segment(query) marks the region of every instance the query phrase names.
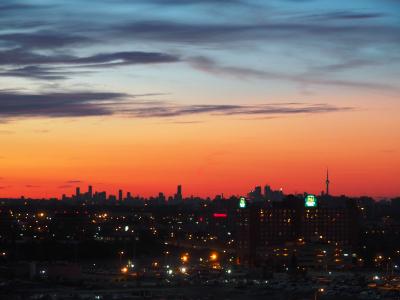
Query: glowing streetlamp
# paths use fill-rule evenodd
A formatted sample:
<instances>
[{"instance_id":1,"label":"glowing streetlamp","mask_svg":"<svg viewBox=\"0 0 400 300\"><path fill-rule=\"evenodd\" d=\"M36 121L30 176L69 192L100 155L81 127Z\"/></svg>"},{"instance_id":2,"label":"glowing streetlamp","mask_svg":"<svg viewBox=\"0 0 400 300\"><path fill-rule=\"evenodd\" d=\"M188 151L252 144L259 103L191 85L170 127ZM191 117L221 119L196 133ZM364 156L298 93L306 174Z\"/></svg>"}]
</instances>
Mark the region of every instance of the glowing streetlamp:
<instances>
[{"instance_id":1,"label":"glowing streetlamp","mask_svg":"<svg viewBox=\"0 0 400 300\"><path fill-rule=\"evenodd\" d=\"M124 255L124 251L120 251L118 252L119 256L119 262L121 266L122 260L122 256Z\"/></svg>"},{"instance_id":2,"label":"glowing streetlamp","mask_svg":"<svg viewBox=\"0 0 400 300\"><path fill-rule=\"evenodd\" d=\"M214 252L210 254L210 260L212 261L216 261L218 258L218 254L215 252Z\"/></svg>"},{"instance_id":3,"label":"glowing streetlamp","mask_svg":"<svg viewBox=\"0 0 400 300\"><path fill-rule=\"evenodd\" d=\"M316 300L320 297L318 297L319 295L324 293L325 291L325 289L323 288L318 288L314 295L314 300Z\"/></svg>"},{"instance_id":4,"label":"glowing streetlamp","mask_svg":"<svg viewBox=\"0 0 400 300\"><path fill-rule=\"evenodd\" d=\"M181 256L181 260L183 263L187 263L189 259L189 255L187 253Z\"/></svg>"}]
</instances>

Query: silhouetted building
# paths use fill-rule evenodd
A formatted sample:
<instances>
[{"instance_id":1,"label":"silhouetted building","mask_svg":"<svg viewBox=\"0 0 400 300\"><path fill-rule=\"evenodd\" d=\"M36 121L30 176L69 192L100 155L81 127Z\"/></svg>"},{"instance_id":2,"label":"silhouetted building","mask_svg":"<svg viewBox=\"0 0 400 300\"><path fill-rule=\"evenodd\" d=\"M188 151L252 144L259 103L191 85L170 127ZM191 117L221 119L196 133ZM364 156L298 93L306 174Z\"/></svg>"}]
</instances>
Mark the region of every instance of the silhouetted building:
<instances>
[{"instance_id":1,"label":"silhouetted building","mask_svg":"<svg viewBox=\"0 0 400 300\"><path fill-rule=\"evenodd\" d=\"M329 172L327 168L326 179L326 195L329 195L329 186L330 182L329 177Z\"/></svg>"},{"instance_id":2,"label":"silhouetted building","mask_svg":"<svg viewBox=\"0 0 400 300\"><path fill-rule=\"evenodd\" d=\"M262 191L261 186L257 186L248 194L249 198L253 201L262 201L263 199L262 195Z\"/></svg>"},{"instance_id":3,"label":"silhouetted building","mask_svg":"<svg viewBox=\"0 0 400 300\"><path fill-rule=\"evenodd\" d=\"M297 243L299 240L305 243L317 243L337 245L350 248L356 245L358 241L359 225L359 211L356 205L355 201L345 198L325 199L315 199L315 205L305 203L304 199L292 196L289 196L282 201L272 202L272 206L267 203L260 204L252 203L248 206L237 210L238 238L238 250L239 256L243 262L252 265L259 263L266 257L273 247L280 246L290 243Z\"/></svg>"},{"instance_id":4,"label":"silhouetted building","mask_svg":"<svg viewBox=\"0 0 400 300\"><path fill-rule=\"evenodd\" d=\"M88 195L89 199L92 199L93 197L93 190L91 185L89 185L88 190Z\"/></svg>"},{"instance_id":5,"label":"silhouetted building","mask_svg":"<svg viewBox=\"0 0 400 300\"><path fill-rule=\"evenodd\" d=\"M80 200L81 198L80 187L76 187L76 191L75 196L76 200Z\"/></svg>"},{"instance_id":6,"label":"silhouetted building","mask_svg":"<svg viewBox=\"0 0 400 300\"><path fill-rule=\"evenodd\" d=\"M182 203L183 198L182 193L182 186L180 185L177 186L177 191L175 195L174 196L173 201L170 202L170 204L178 204Z\"/></svg>"}]
</instances>

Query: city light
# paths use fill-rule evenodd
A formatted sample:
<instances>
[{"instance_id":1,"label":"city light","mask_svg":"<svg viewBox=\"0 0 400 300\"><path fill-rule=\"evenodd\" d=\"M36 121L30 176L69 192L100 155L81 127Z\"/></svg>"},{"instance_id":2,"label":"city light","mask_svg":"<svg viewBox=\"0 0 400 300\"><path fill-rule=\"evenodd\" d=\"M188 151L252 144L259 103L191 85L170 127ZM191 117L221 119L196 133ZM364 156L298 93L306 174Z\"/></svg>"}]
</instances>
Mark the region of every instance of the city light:
<instances>
[{"instance_id":1,"label":"city light","mask_svg":"<svg viewBox=\"0 0 400 300\"><path fill-rule=\"evenodd\" d=\"M215 252L214 252L210 254L210 260L212 261L216 261L218 258L218 254Z\"/></svg>"},{"instance_id":2,"label":"city light","mask_svg":"<svg viewBox=\"0 0 400 300\"><path fill-rule=\"evenodd\" d=\"M308 194L305 199L305 207L308 207L313 208L317 206L317 200L316 196L312 194Z\"/></svg>"},{"instance_id":3,"label":"city light","mask_svg":"<svg viewBox=\"0 0 400 300\"><path fill-rule=\"evenodd\" d=\"M241 197L239 200L239 207L242 208L246 208L247 204L246 203L246 199L245 197Z\"/></svg>"},{"instance_id":4,"label":"city light","mask_svg":"<svg viewBox=\"0 0 400 300\"><path fill-rule=\"evenodd\" d=\"M227 218L227 214L225 213L214 213L213 216L215 218Z\"/></svg>"},{"instance_id":5,"label":"city light","mask_svg":"<svg viewBox=\"0 0 400 300\"><path fill-rule=\"evenodd\" d=\"M187 254L185 254L181 256L181 261L185 263L188 262L189 258L189 255Z\"/></svg>"}]
</instances>

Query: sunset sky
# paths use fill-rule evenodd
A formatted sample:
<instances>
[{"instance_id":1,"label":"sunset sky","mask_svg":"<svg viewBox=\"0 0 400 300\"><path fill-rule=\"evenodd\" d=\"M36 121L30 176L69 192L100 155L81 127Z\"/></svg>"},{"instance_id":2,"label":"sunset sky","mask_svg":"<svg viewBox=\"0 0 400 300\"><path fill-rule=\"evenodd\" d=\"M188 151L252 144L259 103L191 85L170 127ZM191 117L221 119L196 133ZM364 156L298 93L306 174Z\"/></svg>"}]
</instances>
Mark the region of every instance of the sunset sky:
<instances>
[{"instance_id":1,"label":"sunset sky","mask_svg":"<svg viewBox=\"0 0 400 300\"><path fill-rule=\"evenodd\" d=\"M400 196L400 2L395 0L332 1L292 0L250 1L240 0L36 0L28 1L2 0L0 4L0 197L58 197L62 194L72 194L77 185L85 192L88 184L116 195L118 188L145 196L155 195L161 191L169 195L174 194L177 184L182 184L184 196L205 196L245 194L255 186L268 184L287 193L304 192L320 193L324 188L325 174L329 167L332 194L369 195L378 198Z\"/></svg>"}]
</instances>

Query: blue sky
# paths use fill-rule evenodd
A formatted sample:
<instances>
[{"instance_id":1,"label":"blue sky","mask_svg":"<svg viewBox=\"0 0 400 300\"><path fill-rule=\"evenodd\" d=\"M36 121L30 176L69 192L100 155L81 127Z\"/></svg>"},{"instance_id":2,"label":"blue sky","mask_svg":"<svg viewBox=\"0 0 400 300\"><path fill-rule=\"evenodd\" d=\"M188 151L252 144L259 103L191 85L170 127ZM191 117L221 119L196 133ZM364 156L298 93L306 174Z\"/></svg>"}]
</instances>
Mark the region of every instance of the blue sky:
<instances>
[{"instance_id":1,"label":"blue sky","mask_svg":"<svg viewBox=\"0 0 400 300\"><path fill-rule=\"evenodd\" d=\"M239 103L250 96L255 103L265 101L266 87L270 98L283 98L301 93L315 93L340 89L386 91L398 90L400 29L400 2L393 0L333 1L203 1L191 0L107 1L103 0L89 1L43 1L2 1L0 8L1 19L0 44L3 53L0 68L4 88L16 90L23 89L35 91L83 89L115 91L130 93L165 93L170 95L166 99L181 103L210 103L221 102ZM111 83L109 77L119 79Z\"/></svg>"}]
</instances>

